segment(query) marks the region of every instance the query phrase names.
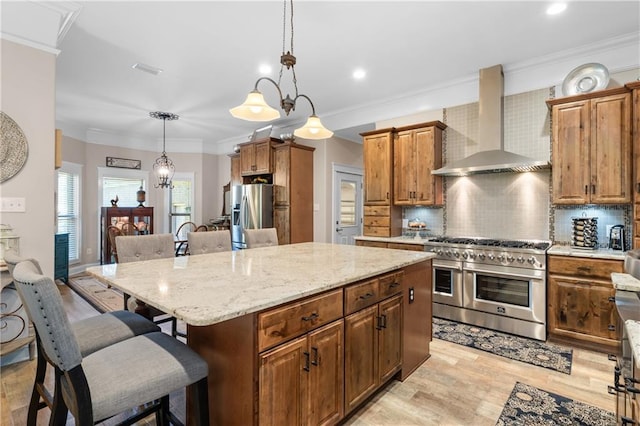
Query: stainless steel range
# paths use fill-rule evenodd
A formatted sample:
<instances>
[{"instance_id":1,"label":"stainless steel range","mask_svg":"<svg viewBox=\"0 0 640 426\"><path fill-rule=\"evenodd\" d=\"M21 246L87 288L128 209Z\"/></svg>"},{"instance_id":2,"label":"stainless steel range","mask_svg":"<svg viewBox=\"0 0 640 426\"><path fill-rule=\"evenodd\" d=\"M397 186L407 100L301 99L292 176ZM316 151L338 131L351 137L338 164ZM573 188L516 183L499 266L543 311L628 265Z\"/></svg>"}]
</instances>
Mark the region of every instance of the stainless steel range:
<instances>
[{"instance_id":1,"label":"stainless steel range","mask_svg":"<svg viewBox=\"0 0 640 426\"><path fill-rule=\"evenodd\" d=\"M480 326L540 340L546 340L546 251L551 244L547 241L504 240L481 238L465 238L439 237L426 242L427 250L438 255L433 260L433 316Z\"/></svg>"}]
</instances>

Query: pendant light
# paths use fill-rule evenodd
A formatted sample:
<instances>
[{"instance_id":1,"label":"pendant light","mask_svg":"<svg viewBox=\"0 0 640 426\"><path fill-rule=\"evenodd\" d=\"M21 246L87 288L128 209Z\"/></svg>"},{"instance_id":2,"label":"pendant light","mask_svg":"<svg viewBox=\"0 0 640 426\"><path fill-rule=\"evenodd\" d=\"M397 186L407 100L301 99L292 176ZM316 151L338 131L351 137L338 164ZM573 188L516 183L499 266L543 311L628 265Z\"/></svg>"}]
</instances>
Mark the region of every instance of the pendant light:
<instances>
[{"instance_id":1,"label":"pendant light","mask_svg":"<svg viewBox=\"0 0 640 426\"><path fill-rule=\"evenodd\" d=\"M283 25L283 37L282 54L280 59L281 67L277 82L268 77L262 77L257 80L252 91L248 95L244 103L229 110L232 116L249 121L269 121L280 118L280 112L267 104L262 94L258 89L258 84L262 81L268 81L275 86L279 94L280 106L287 116L296 106L296 101L300 98L306 99L310 104L312 112L304 126L295 130L294 135L301 138L310 139L325 139L332 136L333 132L325 128L316 114L314 105L309 97L298 92L297 81L295 70L296 58L293 53L293 0L289 0L290 4L290 50L285 53L287 18L287 0L284 0ZM292 78L295 94L293 100L288 93L284 98L280 86L283 73L285 67L292 72Z\"/></svg>"},{"instance_id":2,"label":"pendant light","mask_svg":"<svg viewBox=\"0 0 640 426\"><path fill-rule=\"evenodd\" d=\"M157 158L153 166L153 170L157 180L157 184L153 184L155 188L166 188L173 189L172 179L174 175L175 169L172 161L167 157L165 149L166 139L166 120L170 121L179 119L178 115L172 113L156 111L149 113L150 117L163 120L163 147L161 156Z\"/></svg>"}]
</instances>

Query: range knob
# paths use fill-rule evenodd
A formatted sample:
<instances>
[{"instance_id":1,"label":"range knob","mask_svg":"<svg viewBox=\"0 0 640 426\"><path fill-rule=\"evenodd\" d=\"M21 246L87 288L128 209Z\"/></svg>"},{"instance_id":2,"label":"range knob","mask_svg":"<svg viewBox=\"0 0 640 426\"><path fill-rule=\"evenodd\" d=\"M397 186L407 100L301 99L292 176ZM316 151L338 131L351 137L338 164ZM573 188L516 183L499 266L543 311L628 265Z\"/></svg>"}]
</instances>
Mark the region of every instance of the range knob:
<instances>
[{"instance_id":1,"label":"range knob","mask_svg":"<svg viewBox=\"0 0 640 426\"><path fill-rule=\"evenodd\" d=\"M484 260L486 256L484 255L486 254L481 253L476 256L481 260Z\"/></svg>"},{"instance_id":2,"label":"range knob","mask_svg":"<svg viewBox=\"0 0 640 426\"><path fill-rule=\"evenodd\" d=\"M509 255L507 257L507 261L511 263L516 259L513 256Z\"/></svg>"},{"instance_id":3,"label":"range knob","mask_svg":"<svg viewBox=\"0 0 640 426\"><path fill-rule=\"evenodd\" d=\"M462 256L464 259L468 259L469 255L467 252L463 252L462 255Z\"/></svg>"},{"instance_id":4,"label":"range knob","mask_svg":"<svg viewBox=\"0 0 640 426\"><path fill-rule=\"evenodd\" d=\"M495 257L492 253L487 256L489 260L493 260L492 261L496 258Z\"/></svg>"},{"instance_id":5,"label":"range knob","mask_svg":"<svg viewBox=\"0 0 640 426\"><path fill-rule=\"evenodd\" d=\"M477 253L471 252L469 254L469 258L471 259L475 259L477 255L475 254Z\"/></svg>"},{"instance_id":6,"label":"range knob","mask_svg":"<svg viewBox=\"0 0 640 426\"><path fill-rule=\"evenodd\" d=\"M437 254L438 250L438 249L434 247L434 249L433 247L430 251Z\"/></svg>"},{"instance_id":7,"label":"range knob","mask_svg":"<svg viewBox=\"0 0 640 426\"><path fill-rule=\"evenodd\" d=\"M460 253L456 251L454 252L453 253L456 258L458 258L460 257Z\"/></svg>"},{"instance_id":8,"label":"range knob","mask_svg":"<svg viewBox=\"0 0 640 426\"><path fill-rule=\"evenodd\" d=\"M528 263L531 263L529 264L534 265L536 262L536 258L532 256L528 260L527 258Z\"/></svg>"},{"instance_id":9,"label":"range knob","mask_svg":"<svg viewBox=\"0 0 640 426\"><path fill-rule=\"evenodd\" d=\"M448 250L445 252L446 256L451 257L452 255L452 254L451 250Z\"/></svg>"},{"instance_id":10,"label":"range knob","mask_svg":"<svg viewBox=\"0 0 640 426\"><path fill-rule=\"evenodd\" d=\"M522 264L522 263L526 262L525 261L524 257L520 256L516 259L517 261L517 262Z\"/></svg>"},{"instance_id":11,"label":"range knob","mask_svg":"<svg viewBox=\"0 0 640 426\"><path fill-rule=\"evenodd\" d=\"M505 261L505 256L502 254L501 254L497 256L497 260L502 263L503 262Z\"/></svg>"},{"instance_id":12,"label":"range knob","mask_svg":"<svg viewBox=\"0 0 640 426\"><path fill-rule=\"evenodd\" d=\"M443 255L443 251L442 249L438 249L437 252L437 254L441 256Z\"/></svg>"}]
</instances>

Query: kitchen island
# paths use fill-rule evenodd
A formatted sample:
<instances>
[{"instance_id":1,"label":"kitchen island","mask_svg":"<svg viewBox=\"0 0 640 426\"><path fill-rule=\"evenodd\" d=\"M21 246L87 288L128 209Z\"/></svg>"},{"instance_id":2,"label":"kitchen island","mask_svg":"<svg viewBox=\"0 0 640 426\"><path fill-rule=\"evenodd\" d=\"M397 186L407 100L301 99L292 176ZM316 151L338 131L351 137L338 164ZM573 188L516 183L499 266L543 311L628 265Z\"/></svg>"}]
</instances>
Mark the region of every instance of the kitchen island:
<instances>
[{"instance_id":1,"label":"kitchen island","mask_svg":"<svg viewBox=\"0 0 640 426\"><path fill-rule=\"evenodd\" d=\"M303 243L272 247L94 267L87 270L94 277L186 322L187 326L187 343L206 359L210 366L209 397L212 424L275 424L336 422L355 409L393 377L403 379L428 358L431 333L431 253L316 243Z\"/></svg>"}]
</instances>

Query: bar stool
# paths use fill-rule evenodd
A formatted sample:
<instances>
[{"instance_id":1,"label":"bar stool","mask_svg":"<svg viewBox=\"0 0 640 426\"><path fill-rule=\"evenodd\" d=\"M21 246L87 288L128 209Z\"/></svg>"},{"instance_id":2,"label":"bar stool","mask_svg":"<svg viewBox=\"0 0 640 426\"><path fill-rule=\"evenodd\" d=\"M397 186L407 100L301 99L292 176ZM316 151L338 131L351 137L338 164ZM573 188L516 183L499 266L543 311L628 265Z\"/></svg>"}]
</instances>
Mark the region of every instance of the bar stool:
<instances>
[{"instance_id":1,"label":"bar stool","mask_svg":"<svg viewBox=\"0 0 640 426\"><path fill-rule=\"evenodd\" d=\"M262 229L248 229L244 230L245 240L247 248L255 248L273 246L278 246L278 240L276 228L264 228Z\"/></svg>"},{"instance_id":2,"label":"bar stool","mask_svg":"<svg viewBox=\"0 0 640 426\"><path fill-rule=\"evenodd\" d=\"M189 251L191 255L228 251L232 251L230 231L207 231L205 232L191 232L187 235L188 241Z\"/></svg>"}]
</instances>

